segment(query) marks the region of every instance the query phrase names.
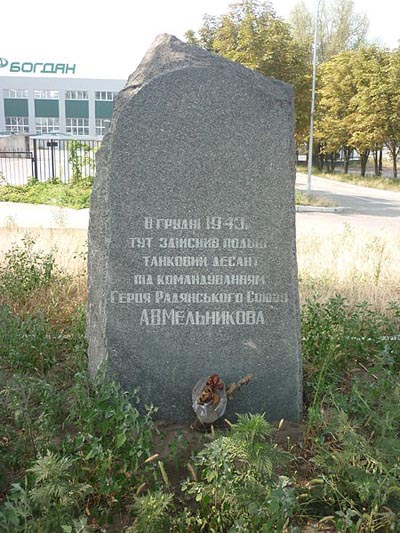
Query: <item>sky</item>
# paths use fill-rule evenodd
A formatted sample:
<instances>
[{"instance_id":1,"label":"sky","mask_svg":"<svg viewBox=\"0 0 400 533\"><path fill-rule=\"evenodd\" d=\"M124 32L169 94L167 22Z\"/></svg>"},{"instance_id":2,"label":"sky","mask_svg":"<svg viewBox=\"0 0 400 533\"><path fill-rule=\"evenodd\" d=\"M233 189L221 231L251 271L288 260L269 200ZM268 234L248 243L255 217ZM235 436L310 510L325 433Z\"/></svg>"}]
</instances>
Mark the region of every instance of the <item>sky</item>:
<instances>
[{"instance_id":1,"label":"sky","mask_svg":"<svg viewBox=\"0 0 400 533\"><path fill-rule=\"evenodd\" d=\"M196 30L201 26L203 14L220 15L226 12L231 0L111 0L70 0L59 2L52 0L22 0L16 1L4 0L1 12L0 57L9 61L65 63L76 66L74 78L97 78L125 80L133 72L153 40L159 33L170 33L182 39L188 29ZM367 14L370 21L369 37L391 48L397 47L400 37L400 0L379 0L379 9L375 0L355 0L356 10ZM298 0L271 0L278 15L286 18ZM7 67L0 70L0 89L2 76L11 75ZM314 12L315 0L305 0L306 5Z\"/></svg>"}]
</instances>

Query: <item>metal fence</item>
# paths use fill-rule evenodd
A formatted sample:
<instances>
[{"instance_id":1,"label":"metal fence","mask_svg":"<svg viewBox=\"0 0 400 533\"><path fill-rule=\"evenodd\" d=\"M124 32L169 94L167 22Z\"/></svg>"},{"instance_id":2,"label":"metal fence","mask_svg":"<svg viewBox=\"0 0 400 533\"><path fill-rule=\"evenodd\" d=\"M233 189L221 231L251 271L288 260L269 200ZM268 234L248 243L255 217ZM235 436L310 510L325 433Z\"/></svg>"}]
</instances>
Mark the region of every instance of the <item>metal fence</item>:
<instances>
[{"instance_id":1,"label":"metal fence","mask_svg":"<svg viewBox=\"0 0 400 533\"><path fill-rule=\"evenodd\" d=\"M102 142L98 140L88 140L49 138L39 138L31 137L28 145L29 151L16 150L0 151L0 179L2 184L19 185L26 185L29 179L40 181L58 180L64 183L69 183L75 179L86 178L95 175L95 154Z\"/></svg>"}]
</instances>

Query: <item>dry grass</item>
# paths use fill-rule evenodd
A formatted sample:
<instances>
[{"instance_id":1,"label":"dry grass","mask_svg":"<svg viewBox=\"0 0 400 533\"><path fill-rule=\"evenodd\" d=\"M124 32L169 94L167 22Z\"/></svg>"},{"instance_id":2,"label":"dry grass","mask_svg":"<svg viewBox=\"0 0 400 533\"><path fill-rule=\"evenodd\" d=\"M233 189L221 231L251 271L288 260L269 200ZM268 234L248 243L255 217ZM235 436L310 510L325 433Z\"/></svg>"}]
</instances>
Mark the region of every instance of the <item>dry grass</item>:
<instances>
[{"instance_id":1,"label":"dry grass","mask_svg":"<svg viewBox=\"0 0 400 533\"><path fill-rule=\"evenodd\" d=\"M398 178L369 176L362 177L358 174L346 174L336 173L332 174L326 173L322 173L317 171L313 175L328 179L349 183L360 186L384 190L399 192L400 190L400 181Z\"/></svg>"},{"instance_id":2,"label":"dry grass","mask_svg":"<svg viewBox=\"0 0 400 533\"><path fill-rule=\"evenodd\" d=\"M347 228L342 231L322 235L315 233L299 236L297 244L300 285L300 292L302 301L315 295L321 302L340 293L351 302L369 301L374 308L381 310L386 309L389 303L400 299L400 235L395 239ZM73 282L48 289L26 303L28 312L30 306L37 309L40 301L40 308L52 308L52 313L61 315L69 313L77 303L84 303L86 296L86 266L87 234L86 230L60 229L36 229L29 232L36 243L38 249L45 251L55 248L57 264L73 275ZM25 234L24 230L19 230L2 228L0 232L0 261L13 242L19 242ZM63 302L62 309L59 302Z\"/></svg>"},{"instance_id":3,"label":"dry grass","mask_svg":"<svg viewBox=\"0 0 400 533\"><path fill-rule=\"evenodd\" d=\"M336 202L320 198L316 196L303 192L299 190L295 190L295 195L296 205L307 206L330 207L337 207L338 205Z\"/></svg>"},{"instance_id":4,"label":"dry grass","mask_svg":"<svg viewBox=\"0 0 400 533\"><path fill-rule=\"evenodd\" d=\"M297 243L301 301L316 294L320 302L339 294L354 303L368 301L375 309L385 310L390 302L399 301L400 295L400 234L394 238L354 230L347 228L340 232L321 235L316 233L299 237Z\"/></svg>"},{"instance_id":5,"label":"dry grass","mask_svg":"<svg viewBox=\"0 0 400 533\"><path fill-rule=\"evenodd\" d=\"M35 250L46 252L55 250L56 263L63 271L68 273L68 280L64 275L56 276L52 283L29 294L29 298L25 298L15 301L7 294L0 295L0 302L8 305L13 312L20 315L34 314L40 311L46 316L50 317L52 322L61 326L69 321L79 305L85 304L87 296L86 261L87 249L87 231L75 229L30 229L29 234L35 242ZM15 243L22 243L22 238L27 234L26 230L20 229L0 228L0 263L5 254Z\"/></svg>"},{"instance_id":6,"label":"dry grass","mask_svg":"<svg viewBox=\"0 0 400 533\"><path fill-rule=\"evenodd\" d=\"M70 322L72 316L74 316L79 306L86 304L87 296L87 289L86 276L76 275L68 279L62 278L54 280L46 287L34 290L29 295L29 297L16 300L8 295L0 295L0 304L4 304L8 306L13 313L19 316L33 315L40 313L49 318L50 322L61 329Z\"/></svg>"},{"instance_id":7,"label":"dry grass","mask_svg":"<svg viewBox=\"0 0 400 533\"><path fill-rule=\"evenodd\" d=\"M56 249L55 257L58 265L73 275L80 274L86 270L87 240L87 231L83 229L67 229L61 228L53 229L31 228L28 232L36 244L36 249L47 252L52 249ZM0 261L2 261L4 255L11 247L12 243L21 243L24 236L27 233L27 229L4 228L0 228Z\"/></svg>"}]
</instances>

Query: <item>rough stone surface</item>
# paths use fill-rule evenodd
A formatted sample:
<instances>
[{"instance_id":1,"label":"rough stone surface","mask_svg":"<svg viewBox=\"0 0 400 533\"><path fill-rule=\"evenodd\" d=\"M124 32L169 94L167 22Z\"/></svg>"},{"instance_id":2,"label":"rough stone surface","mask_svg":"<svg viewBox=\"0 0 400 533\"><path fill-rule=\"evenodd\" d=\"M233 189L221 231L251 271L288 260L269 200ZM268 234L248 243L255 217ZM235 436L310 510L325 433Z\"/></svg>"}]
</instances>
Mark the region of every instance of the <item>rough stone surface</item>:
<instances>
[{"instance_id":1,"label":"rough stone surface","mask_svg":"<svg viewBox=\"0 0 400 533\"><path fill-rule=\"evenodd\" d=\"M88 316L89 362L92 376L104 362L126 389L140 388L143 402L157 404L159 418L181 421L192 420L191 390L199 378L217 372L227 384L251 372L255 379L229 402L226 413L228 419L238 412L265 412L269 419L299 420L302 411L301 390L300 333L295 244L295 208L294 203L295 153L293 135L293 97L291 87L180 41L173 36L161 35L156 40L117 98L110 132L105 138L97 160L97 174L91 201L89 232L89 293Z\"/></svg>"}]
</instances>

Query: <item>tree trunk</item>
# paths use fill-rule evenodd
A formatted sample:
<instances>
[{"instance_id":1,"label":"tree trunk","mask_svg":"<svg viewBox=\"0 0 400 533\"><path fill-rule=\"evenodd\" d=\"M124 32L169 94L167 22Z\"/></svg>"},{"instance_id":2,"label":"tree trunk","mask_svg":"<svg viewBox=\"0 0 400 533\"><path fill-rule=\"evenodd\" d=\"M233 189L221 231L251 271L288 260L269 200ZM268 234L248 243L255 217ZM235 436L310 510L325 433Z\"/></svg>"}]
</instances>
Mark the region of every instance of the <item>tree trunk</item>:
<instances>
[{"instance_id":1,"label":"tree trunk","mask_svg":"<svg viewBox=\"0 0 400 533\"><path fill-rule=\"evenodd\" d=\"M318 143L317 148L317 166L319 171L321 171L323 170L324 162L324 156L321 150L322 146L321 143Z\"/></svg>"},{"instance_id":2,"label":"tree trunk","mask_svg":"<svg viewBox=\"0 0 400 533\"><path fill-rule=\"evenodd\" d=\"M375 176L380 176L379 169L379 154L378 150L374 150L373 152L374 164L374 172Z\"/></svg>"},{"instance_id":3,"label":"tree trunk","mask_svg":"<svg viewBox=\"0 0 400 533\"><path fill-rule=\"evenodd\" d=\"M330 171L330 167L329 158L328 154L325 154L325 159L326 173L329 173Z\"/></svg>"},{"instance_id":4,"label":"tree trunk","mask_svg":"<svg viewBox=\"0 0 400 533\"><path fill-rule=\"evenodd\" d=\"M322 171L323 171L324 166L325 162L325 156L322 152L319 156L318 163L318 169Z\"/></svg>"},{"instance_id":5,"label":"tree trunk","mask_svg":"<svg viewBox=\"0 0 400 533\"><path fill-rule=\"evenodd\" d=\"M345 148L344 146L344 174L348 174L349 170L349 162L350 158L351 148L346 146Z\"/></svg>"},{"instance_id":6,"label":"tree trunk","mask_svg":"<svg viewBox=\"0 0 400 533\"><path fill-rule=\"evenodd\" d=\"M387 147L389 150L392 158L393 166L393 177L396 178L398 177L397 166L397 159L399 152L399 148L396 143L389 143L388 142Z\"/></svg>"},{"instance_id":7,"label":"tree trunk","mask_svg":"<svg viewBox=\"0 0 400 533\"><path fill-rule=\"evenodd\" d=\"M333 152L331 154L331 172L334 173L335 169L336 158L336 154L337 153Z\"/></svg>"},{"instance_id":8,"label":"tree trunk","mask_svg":"<svg viewBox=\"0 0 400 533\"><path fill-rule=\"evenodd\" d=\"M370 153L370 149L366 150L360 154L361 164L361 176L364 177L365 177L366 169L367 164L369 155Z\"/></svg>"},{"instance_id":9,"label":"tree trunk","mask_svg":"<svg viewBox=\"0 0 400 533\"><path fill-rule=\"evenodd\" d=\"M382 173L382 148L378 148L380 149L376 149L373 153L374 159L375 172L375 176L381 177Z\"/></svg>"}]
</instances>

